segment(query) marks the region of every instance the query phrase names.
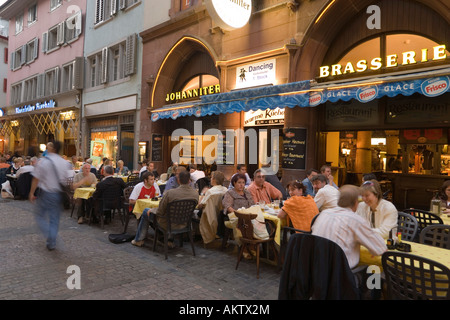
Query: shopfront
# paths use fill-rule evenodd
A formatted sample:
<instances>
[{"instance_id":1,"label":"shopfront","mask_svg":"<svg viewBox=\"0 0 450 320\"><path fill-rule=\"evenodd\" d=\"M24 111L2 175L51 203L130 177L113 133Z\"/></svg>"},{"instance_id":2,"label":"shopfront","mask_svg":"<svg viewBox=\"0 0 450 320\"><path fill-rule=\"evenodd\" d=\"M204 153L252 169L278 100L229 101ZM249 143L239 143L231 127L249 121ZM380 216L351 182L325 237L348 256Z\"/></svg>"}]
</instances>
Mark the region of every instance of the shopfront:
<instances>
[{"instance_id":1,"label":"shopfront","mask_svg":"<svg viewBox=\"0 0 450 320\"><path fill-rule=\"evenodd\" d=\"M450 124L450 54L448 49L450 43L449 22L435 10L440 4L432 0L426 5L419 2L406 0L397 2L383 1L377 2L383 23L379 29L369 29L366 24L368 17L364 9L372 3L365 1L358 4L358 14L341 10L347 6L343 1L331 2L316 24L311 28L298 64L297 74L305 74L302 65L309 62L315 69L312 77L315 81L311 85L310 106L314 106L318 124L317 128L319 145L317 152L317 167L328 162L334 168L336 181L341 185L345 183L360 184L363 173L376 172L386 189L393 191L393 202L400 209L406 207L429 208L429 201L435 192L448 177L448 135ZM323 47L313 56L307 57L306 52L313 49L311 40L321 38ZM344 12L340 21L331 21L340 10ZM400 12L409 12L409 16L402 13L402 20L398 19ZM426 21L435 21L431 27ZM334 32L328 33L332 24ZM287 117L295 116L290 113Z\"/></svg>"},{"instance_id":2,"label":"shopfront","mask_svg":"<svg viewBox=\"0 0 450 320\"><path fill-rule=\"evenodd\" d=\"M4 108L4 113L0 120L0 135L2 138L2 144L3 152L10 152L21 155L36 155L46 149L47 142L54 140L58 140L63 143L62 154L68 157L73 155L77 155L79 136L79 110L76 105L70 106L70 98L61 98L59 99L42 101L31 104L12 106Z\"/></svg>"}]
</instances>

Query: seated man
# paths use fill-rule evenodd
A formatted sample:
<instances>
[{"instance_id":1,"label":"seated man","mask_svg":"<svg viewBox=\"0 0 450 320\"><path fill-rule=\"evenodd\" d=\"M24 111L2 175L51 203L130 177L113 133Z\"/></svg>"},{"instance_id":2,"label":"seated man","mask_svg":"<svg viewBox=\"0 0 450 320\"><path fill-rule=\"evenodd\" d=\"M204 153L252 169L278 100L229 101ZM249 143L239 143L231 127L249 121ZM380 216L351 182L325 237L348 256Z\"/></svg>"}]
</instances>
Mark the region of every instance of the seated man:
<instances>
[{"instance_id":1,"label":"seated man","mask_svg":"<svg viewBox=\"0 0 450 320\"><path fill-rule=\"evenodd\" d=\"M189 167L189 169L191 177L191 181L194 183L199 179L203 178L205 177L205 173L203 171L199 170L197 170L197 165L195 164L190 164Z\"/></svg>"},{"instance_id":2,"label":"seated man","mask_svg":"<svg viewBox=\"0 0 450 320\"><path fill-rule=\"evenodd\" d=\"M91 167L89 163L84 163L82 167L80 172L74 176L72 188L74 190L80 187L94 187L97 183L97 179L94 173L90 172ZM77 209L78 223L82 224L84 221L85 214L90 204L87 200L83 199L77 199L78 211Z\"/></svg>"},{"instance_id":3,"label":"seated man","mask_svg":"<svg viewBox=\"0 0 450 320\"><path fill-rule=\"evenodd\" d=\"M142 174L143 181L135 185L131 194L129 200L130 205L134 205L138 199L146 199L144 198L150 199L155 197L160 194L159 186L155 182L155 178L152 172L147 171Z\"/></svg>"},{"instance_id":4,"label":"seated man","mask_svg":"<svg viewBox=\"0 0 450 320\"><path fill-rule=\"evenodd\" d=\"M338 186L333 182L334 178L331 171L331 167L327 165L325 165L321 167L320 172L323 176L324 175L327 179L328 184L332 186L337 189L338 189Z\"/></svg>"},{"instance_id":5,"label":"seated man","mask_svg":"<svg viewBox=\"0 0 450 320\"><path fill-rule=\"evenodd\" d=\"M231 176L230 181L235 175L241 173L239 174L244 174L246 178L245 187L249 187L252 182L247 172L247 168L246 165L242 164L238 164L240 165L237 165L237 172ZM233 188L233 185L230 183L228 187L229 190Z\"/></svg>"},{"instance_id":6,"label":"seated man","mask_svg":"<svg viewBox=\"0 0 450 320\"><path fill-rule=\"evenodd\" d=\"M338 203L338 207L322 211L315 221L312 227L312 234L331 240L338 244L343 250L347 258L350 268L353 269L358 265L360 256L360 245L365 246L373 256L381 256L387 249L385 241L376 231L372 229L367 221L356 213L358 205L358 198L360 194L358 187L351 185L346 185L341 187Z\"/></svg>"},{"instance_id":7,"label":"seated man","mask_svg":"<svg viewBox=\"0 0 450 320\"><path fill-rule=\"evenodd\" d=\"M309 169L306 173L307 177L303 180L302 179L302 183L306 188L305 196L306 195L310 195L313 197L315 196L315 192L314 188L312 184L312 177L318 174L318 170L314 169Z\"/></svg>"},{"instance_id":8,"label":"seated man","mask_svg":"<svg viewBox=\"0 0 450 320\"><path fill-rule=\"evenodd\" d=\"M262 168L263 172L265 175L265 181L269 183L279 190L282 194L283 199L286 200L288 195L286 191L286 188L284 188L280 181L278 177L272 169L270 165L264 165Z\"/></svg>"},{"instance_id":9,"label":"seated man","mask_svg":"<svg viewBox=\"0 0 450 320\"><path fill-rule=\"evenodd\" d=\"M175 175L170 178L167 182L165 186L164 193L171 189L174 189L179 187L180 186L179 179L179 175L182 171L183 172L187 171L185 167L181 166L177 166L174 172ZM194 185L190 179L189 185L193 188L194 188Z\"/></svg>"},{"instance_id":10,"label":"seated man","mask_svg":"<svg viewBox=\"0 0 450 320\"><path fill-rule=\"evenodd\" d=\"M120 178L114 178L113 173L114 175L114 168L110 165L106 165L103 170L105 174L105 178L96 185L96 189L92 197L94 201L98 201L100 199L105 195L111 196L112 195L117 195L117 197L121 197L123 194L123 190L126 186L124 181ZM104 214L101 211L100 214Z\"/></svg>"},{"instance_id":11,"label":"seated man","mask_svg":"<svg viewBox=\"0 0 450 320\"><path fill-rule=\"evenodd\" d=\"M135 238L131 243L136 246L143 246L144 242L150 222L153 220L153 215L156 215L157 221L161 226L165 227L167 226L166 211L168 204L177 200L185 200L192 199L198 201L199 197L198 193L190 185L190 173L185 170L178 173L180 186L174 189L171 189L164 193L158 208L153 212L148 209L145 209L141 217ZM176 226L172 226L174 230L178 227ZM179 228L183 228L186 226L178 226Z\"/></svg>"},{"instance_id":12,"label":"seated man","mask_svg":"<svg viewBox=\"0 0 450 320\"><path fill-rule=\"evenodd\" d=\"M320 211L327 209L333 208L337 206L337 202L339 198L339 190L335 188L328 184L327 178L323 174L313 176L312 181L313 185L316 191L316 196L315 194L314 200L316 203L319 210Z\"/></svg>"},{"instance_id":13,"label":"seated man","mask_svg":"<svg viewBox=\"0 0 450 320\"><path fill-rule=\"evenodd\" d=\"M254 202L257 203L263 201L267 204L271 203L274 200L282 200L283 197L281 192L276 188L269 183L265 181L265 175L262 169L257 169L254 174L254 180L248 188L248 190L251 194Z\"/></svg>"}]
</instances>

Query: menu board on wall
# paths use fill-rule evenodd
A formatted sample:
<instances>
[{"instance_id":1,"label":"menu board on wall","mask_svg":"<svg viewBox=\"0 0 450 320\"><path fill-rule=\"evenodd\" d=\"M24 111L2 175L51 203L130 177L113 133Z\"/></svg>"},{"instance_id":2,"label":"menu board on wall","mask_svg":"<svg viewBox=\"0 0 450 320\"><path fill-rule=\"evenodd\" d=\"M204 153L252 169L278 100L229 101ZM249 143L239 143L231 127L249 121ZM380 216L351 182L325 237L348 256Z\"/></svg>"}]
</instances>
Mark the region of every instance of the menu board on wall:
<instances>
[{"instance_id":1,"label":"menu board on wall","mask_svg":"<svg viewBox=\"0 0 450 320\"><path fill-rule=\"evenodd\" d=\"M288 169L295 169L306 170L306 147L307 129L303 128L285 128L283 134L284 134L283 141L283 150L282 157L283 155L282 167Z\"/></svg>"},{"instance_id":2,"label":"menu board on wall","mask_svg":"<svg viewBox=\"0 0 450 320\"><path fill-rule=\"evenodd\" d=\"M218 154L217 162L218 164L229 165L234 165L234 137L235 137L234 133L230 135L230 139L227 139L226 129L225 131L221 131L222 134L218 141L222 146L221 154Z\"/></svg>"},{"instance_id":3,"label":"menu board on wall","mask_svg":"<svg viewBox=\"0 0 450 320\"><path fill-rule=\"evenodd\" d=\"M151 149L151 159L152 163L153 161L157 162L158 161L162 161L162 151L163 153L162 147L163 135L161 134L152 134Z\"/></svg>"}]
</instances>

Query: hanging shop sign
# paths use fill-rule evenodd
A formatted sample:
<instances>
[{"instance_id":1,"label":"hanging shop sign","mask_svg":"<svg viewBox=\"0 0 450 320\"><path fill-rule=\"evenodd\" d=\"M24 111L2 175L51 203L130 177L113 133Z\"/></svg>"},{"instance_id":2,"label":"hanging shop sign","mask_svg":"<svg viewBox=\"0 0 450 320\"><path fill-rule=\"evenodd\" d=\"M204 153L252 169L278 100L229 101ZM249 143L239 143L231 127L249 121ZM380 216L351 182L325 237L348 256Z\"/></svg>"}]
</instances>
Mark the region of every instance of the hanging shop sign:
<instances>
[{"instance_id":1,"label":"hanging shop sign","mask_svg":"<svg viewBox=\"0 0 450 320\"><path fill-rule=\"evenodd\" d=\"M239 66L236 69L236 88L238 89L276 83L276 58L268 60L257 62L250 64Z\"/></svg>"},{"instance_id":2,"label":"hanging shop sign","mask_svg":"<svg viewBox=\"0 0 450 320\"><path fill-rule=\"evenodd\" d=\"M175 92L169 93L166 96L166 102L170 103L174 103L176 101L194 98L200 97L205 95L209 95L219 93L221 92L220 85L221 84L216 84L218 85L213 85L200 88L192 89L184 91Z\"/></svg>"},{"instance_id":3,"label":"hanging shop sign","mask_svg":"<svg viewBox=\"0 0 450 320\"><path fill-rule=\"evenodd\" d=\"M277 108L273 109L259 110L245 112L244 121L244 126L247 127L259 126L274 125L283 125L284 121L285 109L283 108Z\"/></svg>"},{"instance_id":4,"label":"hanging shop sign","mask_svg":"<svg viewBox=\"0 0 450 320\"><path fill-rule=\"evenodd\" d=\"M380 57L373 58L370 62L363 59L356 62L349 62L344 65L340 64L336 64L329 66L321 66L319 69L319 78L326 78L332 76L337 76L355 73L361 73L372 70L373 71L381 69L382 67L389 68L398 67L399 65L398 58L400 57L396 54L386 55L384 60ZM428 62L430 59L434 61L443 60L447 58L446 49L445 45L434 46L431 54L428 49L423 49L417 52L415 51L408 51L401 54L403 59L401 66L403 66Z\"/></svg>"},{"instance_id":5,"label":"hanging shop sign","mask_svg":"<svg viewBox=\"0 0 450 320\"><path fill-rule=\"evenodd\" d=\"M252 0L206 0L205 2L207 10L211 17L218 26L223 29L229 31L241 28L245 26L248 22L250 18L252 11Z\"/></svg>"},{"instance_id":6,"label":"hanging shop sign","mask_svg":"<svg viewBox=\"0 0 450 320\"><path fill-rule=\"evenodd\" d=\"M53 100L49 100L51 101L41 103L37 103L34 105L28 105L21 107L16 107L15 109L15 113L17 114L26 113L38 110L50 108L55 108L56 106L56 102Z\"/></svg>"}]
</instances>

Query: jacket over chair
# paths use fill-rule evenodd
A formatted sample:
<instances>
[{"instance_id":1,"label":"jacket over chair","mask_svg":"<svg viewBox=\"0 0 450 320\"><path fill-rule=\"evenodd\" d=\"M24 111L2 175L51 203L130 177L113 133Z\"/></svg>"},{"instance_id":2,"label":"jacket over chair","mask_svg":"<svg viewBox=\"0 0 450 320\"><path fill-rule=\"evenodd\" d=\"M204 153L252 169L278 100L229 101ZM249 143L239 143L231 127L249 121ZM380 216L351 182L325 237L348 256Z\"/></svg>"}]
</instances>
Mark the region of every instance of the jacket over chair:
<instances>
[{"instance_id":1,"label":"jacket over chair","mask_svg":"<svg viewBox=\"0 0 450 320\"><path fill-rule=\"evenodd\" d=\"M310 234L296 233L291 236L287 247L285 259L279 285L279 300L355 300L360 299L359 289L357 287L355 276L350 268L345 254L340 246L331 240Z\"/></svg>"},{"instance_id":2,"label":"jacket over chair","mask_svg":"<svg viewBox=\"0 0 450 320\"><path fill-rule=\"evenodd\" d=\"M217 231L218 227L218 216L223 209L222 202L223 194L212 194L207 200L204 207L201 215L199 228L204 244L212 243L216 238Z\"/></svg>"}]
</instances>

